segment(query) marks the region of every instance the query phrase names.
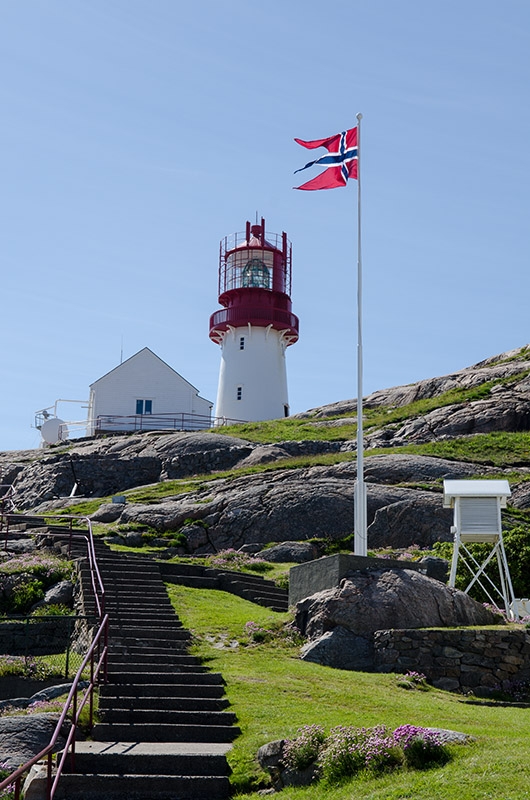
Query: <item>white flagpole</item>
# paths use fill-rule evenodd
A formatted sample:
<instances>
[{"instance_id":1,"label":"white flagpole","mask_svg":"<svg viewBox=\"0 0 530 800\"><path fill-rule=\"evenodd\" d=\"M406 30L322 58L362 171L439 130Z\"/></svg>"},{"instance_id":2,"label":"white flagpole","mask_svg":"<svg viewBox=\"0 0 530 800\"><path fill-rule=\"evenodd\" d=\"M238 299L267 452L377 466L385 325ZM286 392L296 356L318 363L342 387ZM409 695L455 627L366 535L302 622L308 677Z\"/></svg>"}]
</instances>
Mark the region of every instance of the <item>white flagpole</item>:
<instances>
[{"instance_id":1,"label":"white flagpole","mask_svg":"<svg viewBox=\"0 0 530 800\"><path fill-rule=\"evenodd\" d=\"M362 114L358 113L356 117L358 122L357 131L357 146L358 150L357 167L357 224L358 232L357 269L357 410L357 474L354 497L354 551L356 555L367 556L366 507L366 493L364 481L364 453L363 430L363 387L362 383L363 373L362 328L362 268L361 245L361 124Z\"/></svg>"}]
</instances>

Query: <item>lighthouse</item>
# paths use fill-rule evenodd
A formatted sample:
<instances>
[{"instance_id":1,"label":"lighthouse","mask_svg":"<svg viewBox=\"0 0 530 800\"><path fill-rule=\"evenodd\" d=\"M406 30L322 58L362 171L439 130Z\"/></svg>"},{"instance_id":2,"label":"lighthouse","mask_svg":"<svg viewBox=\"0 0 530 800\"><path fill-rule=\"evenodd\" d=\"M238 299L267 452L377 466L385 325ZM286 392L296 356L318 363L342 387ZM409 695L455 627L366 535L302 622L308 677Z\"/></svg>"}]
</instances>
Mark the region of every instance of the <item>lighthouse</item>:
<instances>
[{"instance_id":1,"label":"lighthouse","mask_svg":"<svg viewBox=\"0 0 530 800\"><path fill-rule=\"evenodd\" d=\"M291 311L291 272L292 248L285 232L280 235L265 231L265 221L262 217L260 224L246 223L246 231L223 238L220 245L218 301L223 308L211 315L209 337L221 347L221 361L215 414L218 419L253 421L273 419L289 415L285 352L287 347L298 341L299 320Z\"/></svg>"}]
</instances>

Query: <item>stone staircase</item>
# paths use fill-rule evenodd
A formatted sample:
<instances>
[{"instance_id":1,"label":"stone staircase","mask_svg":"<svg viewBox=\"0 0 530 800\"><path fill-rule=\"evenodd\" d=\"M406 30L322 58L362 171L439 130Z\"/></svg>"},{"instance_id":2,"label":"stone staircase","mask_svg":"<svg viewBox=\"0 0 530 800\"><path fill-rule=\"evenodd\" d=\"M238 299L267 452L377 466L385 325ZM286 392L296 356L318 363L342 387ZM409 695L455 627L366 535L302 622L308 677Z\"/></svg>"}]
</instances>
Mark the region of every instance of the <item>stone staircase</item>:
<instances>
[{"instance_id":1,"label":"stone staircase","mask_svg":"<svg viewBox=\"0 0 530 800\"><path fill-rule=\"evenodd\" d=\"M182 625L171 606L157 563L151 560L111 552L105 545L96 541L97 560L106 591L106 611L110 618L109 641L108 682L100 687L99 720L92 730L93 741L77 742L74 767L60 777L56 800L189 800L220 800L230 795L229 770L226 755L239 731L234 713L227 711L222 675L208 671L188 651L191 635ZM82 590L89 598L90 586L87 566L80 564Z\"/></svg>"},{"instance_id":2,"label":"stone staircase","mask_svg":"<svg viewBox=\"0 0 530 800\"><path fill-rule=\"evenodd\" d=\"M267 580L258 575L204 567L199 565L180 563L169 563L161 562L159 566L163 580L169 583L179 584L197 588L206 588L223 590L275 611L288 611L288 593L275 585L273 581Z\"/></svg>"}]
</instances>

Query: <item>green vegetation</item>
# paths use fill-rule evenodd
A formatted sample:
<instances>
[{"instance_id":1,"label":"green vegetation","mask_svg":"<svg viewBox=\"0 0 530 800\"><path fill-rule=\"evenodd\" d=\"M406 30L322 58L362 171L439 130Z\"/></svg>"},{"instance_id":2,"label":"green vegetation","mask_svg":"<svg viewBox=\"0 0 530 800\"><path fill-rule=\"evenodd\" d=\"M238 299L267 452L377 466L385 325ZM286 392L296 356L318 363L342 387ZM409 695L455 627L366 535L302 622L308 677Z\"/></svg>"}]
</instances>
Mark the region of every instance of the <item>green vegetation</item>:
<instances>
[{"instance_id":1,"label":"green vegetation","mask_svg":"<svg viewBox=\"0 0 530 800\"><path fill-rule=\"evenodd\" d=\"M519 525L503 531L503 541L510 572L515 597L522 598L530 597L530 531L528 527L524 527ZM483 564L490 553L494 545L478 543L467 543L466 547L479 564ZM456 588L465 590L471 579L471 574L460 557L455 582ZM439 542L434 545L434 553L450 562L452 558L453 544L449 542ZM485 572L497 587L499 585L499 576L497 562L494 558L486 568ZM488 602L488 598L476 582L470 591L470 596L481 602Z\"/></svg>"},{"instance_id":2,"label":"green vegetation","mask_svg":"<svg viewBox=\"0 0 530 800\"><path fill-rule=\"evenodd\" d=\"M471 734L476 740L465 746L450 745L451 762L425 771L400 771L375 777L366 774L336 788L319 784L306 788L285 788L281 795L283 800L389 800L424 800L438 798L445 800L520 800L530 797L529 781L530 771L528 732L529 709L468 704L464 698L427 687L426 691L411 691L397 685L402 676L383 674L354 673L322 667L299 659L297 646L281 635L259 644L250 642L245 630L246 623L251 621L261 628L280 629L289 619L288 615L275 613L223 592L205 591L172 585L169 590L174 607L185 625L194 631L194 648L212 670L221 671L227 683L227 695L238 718L242 734L235 742L229 758L233 771L232 779L236 792L254 792L245 795L245 800L258 800L257 789L268 780L254 758L260 745L278 738L294 738L302 725L321 725L327 734L335 726L371 727L385 725L393 729L403 725L446 728Z\"/></svg>"},{"instance_id":3,"label":"green vegetation","mask_svg":"<svg viewBox=\"0 0 530 800\"><path fill-rule=\"evenodd\" d=\"M72 563L58 557L43 553L28 553L8 558L1 563L0 582L0 612L23 614L27 613L33 605L43 599L46 590L54 584L62 580L73 580L73 567Z\"/></svg>"},{"instance_id":4,"label":"green vegetation","mask_svg":"<svg viewBox=\"0 0 530 800\"><path fill-rule=\"evenodd\" d=\"M317 440L342 441L354 438L356 434L356 424L333 425L341 416L321 418L312 417L301 419L288 418L254 423L245 423L224 427L216 428L215 432L261 443L272 443L289 440ZM488 397L494 386L509 385L520 381L529 374L530 370L523 370L514 375L485 382L472 388L459 387L429 398L425 398L399 407L378 406L364 409L365 429L370 430L391 424L395 424L424 415L436 409L458 404L467 403ZM353 410L345 419L349 419L356 414Z\"/></svg>"},{"instance_id":5,"label":"green vegetation","mask_svg":"<svg viewBox=\"0 0 530 800\"><path fill-rule=\"evenodd\" d=\"M25 657L21 656L3 655L0 658L0 677L17 676L35 680L44 680L50 678L56 678L61 679L64 675L64 656L58 656L42 657L36 658L31 656Z\"/></svg>"},{"instance_id":6,"label":"green vegetation","mask_svg":"<svg viewBox=\"0 0 530 800\"><path fill-rule=\"evenodd\" d=\"M387 448L375 449L367 451L367 455L380 455L392 453L404 453L420 455L426 455L505 468L520 466L530 466L530 433L519 433L494 432L486 434L477 434L473 436L416 445L408 445L397 448ZM514 473L518 480L530 480L530 475L524 476Z\"/></svg>"},{"instance_id":7,"label":"green vegetation","mask_svg":"<svg viewBox=\"0 0 530 800\"><path fill-rule=\"evenodd\" d=\"M530 467L530 433L493 432L450 440L414 445L366 450L366 457L394 454L406 454L423 455L493 466L503 469L517 466ZM203 502L208 502L212 491L212 482L223 480L230 481L249 475L285 469L303 469L319 466L329 466L353 460L356 455L351 452L287 458L270 463L206 474L179 480L170 480L124 492L130 503L154 504L168 498L192 492L204 494ZM74 512L85 515L93 514L102 504L111 501L109 497L90 500L77 505L73 509L65 509L65 513ZM507 476L512 484L530 480L530 473L514 472ZM441 481L413 486L425 489L441 488ZM112 531L113 526L97 525L97 533ZM134 526L130 525L125 528L132 531ZM145 526L137 526L150 533ZM257 426L269 423L252 423Z\"/></svg>"}]
</instances>

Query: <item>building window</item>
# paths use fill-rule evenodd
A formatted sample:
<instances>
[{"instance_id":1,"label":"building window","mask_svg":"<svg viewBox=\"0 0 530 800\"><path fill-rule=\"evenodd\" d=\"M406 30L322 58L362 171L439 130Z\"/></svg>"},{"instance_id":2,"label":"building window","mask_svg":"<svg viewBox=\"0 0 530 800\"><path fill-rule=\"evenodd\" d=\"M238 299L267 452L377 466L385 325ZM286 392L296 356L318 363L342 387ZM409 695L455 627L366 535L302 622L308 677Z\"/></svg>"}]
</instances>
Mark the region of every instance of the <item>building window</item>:
<instances>
[{"instance_id":1,"label":"building window","mask_svg":"<svg viewBox=\"0 0 530 800\"><path fill-rule=\"evenodd\" d=\"M284 404L284 416L287 417L289 416L289 406L288 404Z\"/></svg>"},{"instance_id":2,"label":"building window","mask_svg":"<svg viewBox=\"0 0 530 800\"><path fill-rule=\"evenodd\" d=\"M241 400L242 398L242 387L240 386L238 386L236 396L237 396L237 400Z\"/></svg>"},{"instance_id":3,"label":"building window","mask_svg":"<svg viewBox=\"0 0 530 800\"><path fill-rule=\"evenodd\" d=\"M239 348L240 350L244 350L245 348L245 337L241 336L239 342Z\"/></svg>"},{"instance_id":4,"label":"building window","mask_svg":"<svg viewBox=\"0 0 530 800\"><path fill-rule=\"evenodd\" d=\"M148 400L136 399L136 414L139 415L148 414L152 414L152 400Z\"/></svg>"}]
</instances>

